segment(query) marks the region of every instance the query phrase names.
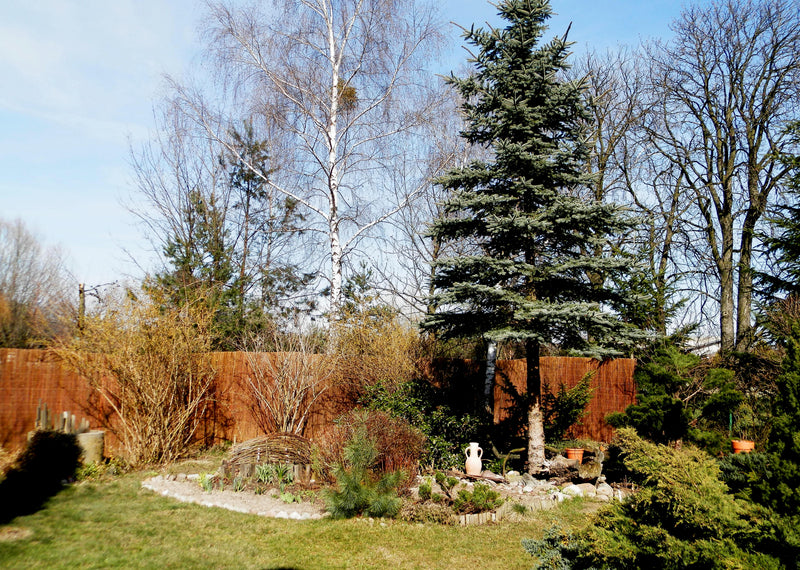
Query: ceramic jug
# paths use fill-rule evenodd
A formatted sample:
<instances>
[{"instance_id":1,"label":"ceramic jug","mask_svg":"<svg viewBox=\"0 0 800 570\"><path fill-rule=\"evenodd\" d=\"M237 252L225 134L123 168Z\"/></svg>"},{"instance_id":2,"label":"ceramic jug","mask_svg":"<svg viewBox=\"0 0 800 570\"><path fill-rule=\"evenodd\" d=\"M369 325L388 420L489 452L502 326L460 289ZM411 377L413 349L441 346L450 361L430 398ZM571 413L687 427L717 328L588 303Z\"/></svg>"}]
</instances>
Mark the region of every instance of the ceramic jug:
<instances>
[{"instance_id":1,"label":"ceramic jug","mask_svg":"<svg viewBox=\"0 0 800 570\"><path fill-rule=\"evenodd\" d=\"M482 456L482 450L477 442L471 442L468 448L465 449L466 462L465 466L467 475L480 475L482 471L482 464L481 460Z\"/></svg>"}]
</instances>

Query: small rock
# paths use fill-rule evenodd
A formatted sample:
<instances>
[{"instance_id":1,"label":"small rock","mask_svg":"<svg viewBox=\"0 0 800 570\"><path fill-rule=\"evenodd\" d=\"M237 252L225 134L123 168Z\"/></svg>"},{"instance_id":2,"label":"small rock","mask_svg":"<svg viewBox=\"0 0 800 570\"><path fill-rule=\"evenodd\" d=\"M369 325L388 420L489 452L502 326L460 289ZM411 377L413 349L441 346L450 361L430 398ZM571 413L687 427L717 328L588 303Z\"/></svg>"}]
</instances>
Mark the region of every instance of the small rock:
<instances>
[{"instance_id":1,"label":"small rock","mask_svg":"<svg viewBox=\"0 0 800 570\"><path fill-rule=\"evenodd\" d=\"M285 511L279 511L275 516L275 518L288 519L289 517L288 513Z\"/></svg>"},{"instance_id":2,"label":"small rock","mask_svg":"<svg viewBox=\"0 0 800 570\"><path fill-rule=\"evenodd\" d=\"M525 486L531 486L535 485L536 480L533 476L526 472L521 476Z\"/></svg>"},{"instance_id":3,"label":"small rock","mask_svg":"<svg viewBox=\"0 0 800 570\"><path fill-rule=\"evenodd\" d=\"M187 478L185 473L180 473L176 475L176 480L180 482L187 480L185 479Z\"/></svg>"},{"instance_id":4,"label":"small rock","mask_svg":"<svg viewBox=\"0 0 800 570\"><path fill-rule=\"evenodd\" d=\"M506 474L506 478L510 484L524 484L523 477L518 473L514 472L510 472Z\"/></svg>"},{"instance_id":5,"label":"small rock","mask_svg":"<svg viewBox=\"0 0 800 570\"><path fill-rule=\"evenodd\" d=\"M534 491L534 487L530 486L531 485L526 485L523 489L523 493L530 493Z\"/></svg>"},{"instance_id":6,"label":"small rock","mask_svg":"<svg viewBox=\"0 0 800 570\"><path fill-rule=\"evenodd\" d=\"M498 478L499 476L489 470L485 470L481 472L481 476L483 477L494 478Z\"/></svg>"},{"instance_id":7,"label":"small rock","mask_svg":"<svg viewBox=\"0 0 800 570\"><path fill-rule=\"evenodd\" d=\"M602 469L602 464L593 460L589 460L584 464L578 466L578 471L580 479L596 479L600 477Z\"/></svg>"},{"instance_id":8,"label":"small rock","mask_svg":"<svg viewBox=\"0 0 800 570\"><path fill-rule=\"evenodd\" d=\"M603 496L610 498L614 495L614 489L608 484L603 482L596 486L596 493L598 497Z\"/></svg>"},{"instance_id":9,"label":"small rock","mask_svg":"<svg viewBox=\"0 0 800 570\"><path fill-rule=\"evenodd\" d=\"M581 463L577 460L571 460L566 458L561 455L556 455L550 462L550 470L555 471L566 468L578 468Z\"/></svg>"},{"instance_id":10,"label":"small rock","mask_svg":"<svg viewBox=\"0 0 800 570\"><path fill-rule=\"evenodd\" d=\"M186 474L186 479L189 480L195 481L200 479L200 475L198 474L188 474L187 476Z\"/></svg>"},{"instance_id":11,"label":"small rock","mask_svg":"<svg viewBox=\"0 0 800 570\"><path fill-rule=\"evenodd\" d=\"M588 497L592 497L596 496L596 489L594 485L590 483L583 483L576 486L581 490L583 496Z\"/></svg>"},{"instance_id":12,"label":"small rock","mask_svg":"<svg viewBox=\"0 0 800 570\"><path fill-rule=\"evenodd\" d=\"M580 497L584 494L582 489L576 485L570 484L561 489L561 493L567 496Z\"/></svg>"},{"instance_id":13,"label":"small rock","mask_svg":"<svg viewBox=\"0 0 800 570\"><path fill-rule=\"evenodd\" d=\"M290 513L288 518L292 519L293 520L301 520L302 517L297 511Z\"/></svg>"}]
</instances>

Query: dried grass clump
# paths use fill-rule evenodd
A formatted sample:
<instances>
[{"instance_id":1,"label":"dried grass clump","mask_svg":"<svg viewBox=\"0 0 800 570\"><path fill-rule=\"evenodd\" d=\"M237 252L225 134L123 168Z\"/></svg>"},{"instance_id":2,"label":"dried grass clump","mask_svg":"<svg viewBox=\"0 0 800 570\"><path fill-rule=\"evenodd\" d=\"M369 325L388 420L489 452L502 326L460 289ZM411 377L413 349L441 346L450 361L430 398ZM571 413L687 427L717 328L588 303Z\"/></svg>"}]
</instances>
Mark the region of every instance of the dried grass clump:
<instances>
[{"instance_id":1,"label":"dried grass clump","mask_svg":"<svg viewBox=\"0 0 800 570\"><path fill-rule=\"evenodd\" d=\"M16 461L19 454L10 452L6 450L0 445L0 481L4 478L6 474Z\"/></svg>"}]
</instances>

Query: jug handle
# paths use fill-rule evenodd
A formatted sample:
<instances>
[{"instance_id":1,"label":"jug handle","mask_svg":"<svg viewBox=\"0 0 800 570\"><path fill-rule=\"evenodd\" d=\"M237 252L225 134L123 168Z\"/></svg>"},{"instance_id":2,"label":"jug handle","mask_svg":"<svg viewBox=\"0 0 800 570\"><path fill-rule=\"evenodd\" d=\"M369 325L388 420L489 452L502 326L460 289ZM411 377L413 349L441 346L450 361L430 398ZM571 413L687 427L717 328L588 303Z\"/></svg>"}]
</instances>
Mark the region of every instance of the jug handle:
<instances>
[{"instance_id":1,"label":"jug handle","mask_svg":"<svg viewBox=\"0 0 800 570\"><path fill-rule=\"evenodd\" d=\"M483 452L482 448L478 447L478 458L481 459L482 457L482 452Z\"/></svg>"}]
</instances>

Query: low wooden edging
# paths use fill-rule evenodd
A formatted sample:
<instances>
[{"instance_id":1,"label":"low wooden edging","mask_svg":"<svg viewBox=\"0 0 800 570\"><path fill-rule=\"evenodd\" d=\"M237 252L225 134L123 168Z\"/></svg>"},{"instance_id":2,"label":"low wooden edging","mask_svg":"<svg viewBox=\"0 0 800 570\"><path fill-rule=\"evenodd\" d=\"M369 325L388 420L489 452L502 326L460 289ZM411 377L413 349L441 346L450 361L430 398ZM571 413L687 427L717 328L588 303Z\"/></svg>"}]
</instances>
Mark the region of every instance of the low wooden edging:
<instances>
[{"instance_id":1,"label":"low wooden edging","mask_svg":"<svg viewBox=\"0 0 800 570\"><path fill-rule=\"evenodd\" d=\"M464 526L478 525L493 522L498 522L501 518L497 512L482 512L482 513L458 515L453 515L457 520L459 525Z\"/></svg>"}]
</instances>

